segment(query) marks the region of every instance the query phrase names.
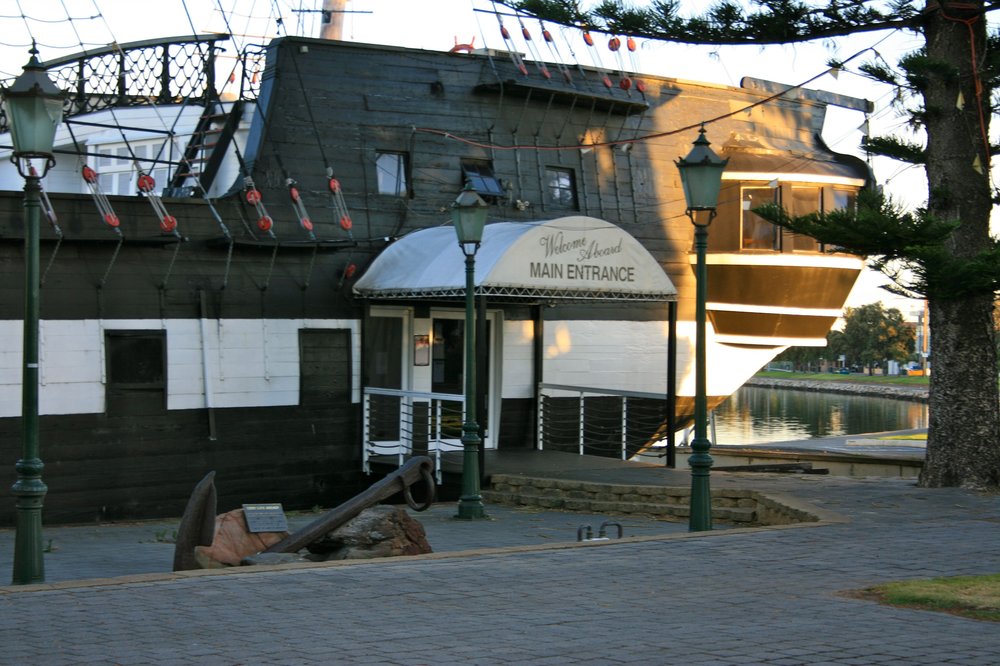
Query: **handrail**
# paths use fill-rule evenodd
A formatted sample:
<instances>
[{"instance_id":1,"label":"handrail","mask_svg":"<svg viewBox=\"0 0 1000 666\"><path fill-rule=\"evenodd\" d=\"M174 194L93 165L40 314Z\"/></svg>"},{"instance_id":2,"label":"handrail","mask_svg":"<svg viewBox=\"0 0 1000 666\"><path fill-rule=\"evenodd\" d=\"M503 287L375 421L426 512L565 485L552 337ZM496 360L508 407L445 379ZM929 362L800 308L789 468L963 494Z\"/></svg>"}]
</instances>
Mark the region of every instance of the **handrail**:
<instances>
[{"instance_id":1,"label":"handrail","mask_svg":"<svg viewBox=\"0 0 1000 666\"><path fill-rule=\"evenodd\" d=\"M363 415L362 468L365 473L371 473L371 459L377 455L387 458L394 456L401 467L414 452L414 441L419 439L427 442L427 453L434 458L437 483L442 483L441 453L447 448L447 441L460 442L460 433L456 432L454 437L445 437L445 420L453 418L456 426L460 425L465 403L464 395L369 387L363 387ZM388 421L372 405L372 397L395 399L398 406L390 409ZM379 427L393 434L377 440L373 434ZM460 409L447 412L442 406L445 402L461 404ZM427 403L426 411L415 409L415 403ZM418 423L425 428L421 434L417 429Z\"/></svg>"},{"instance_id":2,"label":"handrail","mask_svg":"<svg viewBox=\"0 0 1000 666\"><path fill-rule=\"evenodd\" d=\"M401 397L408 397L429 400L444 400L460 402L464 403L464 395L460 394L455 394L428 392L422 392L399 389L391 389L372 387L364 387L363 392L368 394Z\"/></svg>"},{"instance_id":3,"label":"handrail","mask_svg":"<svg viewBox=\"0 0 1000 666\"><path fill-rule=\"evenodd\" d=\"M540 391L546 389L565 391L573 393L583 393L597 395L627 397L642 398L659 400L660 399L665 399L665 393L631 391L573 385L567 385L547 383L538 383Z\"/></svg>"},{"instance_id":4,"label":"handrail","mask_svg":"<svg viewBox=\"0 0 1000 666\"><path fill-rule=\"evenodd\" d=\"M215 44L228 40L232 37L224 32L137 41L87 50L50 60L42 64L59 87L69 93L63 109L66 116L74 116L112 108L171 104L208 103L219 95L216 89L216 53L222 49ZM256 62L264 55L244 53L240 56L244 62L240 87L241 98L255 99L260 83L253 81L254 74L248 71L248 58L254 61L254 69L259 69ZM0 107L0 133L9 130L5 111ZM9 81L0 81L0 89L7 88Z\"/></svg>"},{"instance_id":5,"label":"handrail","mask_svg":"<svg viewBox=\"0 0 1000 666\"><path fill-rule=\"evenodd\" d=\"M568 449L571 445L581 456L586 453L613 454L625 461L629 458L630 447L635 451L642 450L661 438L666 424L667 397L662 393L642 392L574 385L538 383L537 434L538 449L542 450L551 445Z\"/></svg>"},{"instance_id":6,"label":"handrail","mask_svg":"<svg viewBox=\"0 0 1000 666\"><path fill-rule=\"evenodd\" d=\"M141 49L164 44L210 43L232 39L229 33L204 33L185 36L178 36L166 38L156 38L136 41L120 44L115 43L96 49L86 49L73 54L49 60L42 63L44 69L49 70L71 62L76 62L80 60L137 49Z\"/></svg>"}]
</instances>

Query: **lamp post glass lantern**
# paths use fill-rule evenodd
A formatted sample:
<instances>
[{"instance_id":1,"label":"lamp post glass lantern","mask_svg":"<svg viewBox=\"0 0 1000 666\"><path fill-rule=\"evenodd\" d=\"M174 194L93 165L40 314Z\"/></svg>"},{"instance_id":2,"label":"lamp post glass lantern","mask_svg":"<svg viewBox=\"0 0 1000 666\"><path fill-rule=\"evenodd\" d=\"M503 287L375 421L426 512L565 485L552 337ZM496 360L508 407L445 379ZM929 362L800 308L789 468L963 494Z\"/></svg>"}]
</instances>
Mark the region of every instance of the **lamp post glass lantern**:
<instances>
[{"instance_id":1,"label":"lamp post glass lantern","mask_svg":"<svg viewBox=\"0 0 1000 666\"><path fill-rule=\"evenodd\" d=\"M31 56L22 73L11 86L3 91L4 107L14 148L11 159L24 179L25 239L25 284L22 367L22 458L15 463L17 479L11 490L16 498L16 530L12 582L17 585L44 582L41 511L47 488L41 477L43 466L40 456L38 434L39 338L39 235L41 180L55 163L52 152L56 129L61 120L64 95L49 78L37 58L37 50L32 46ZM40 160L41 173L34 165L34 160Z\"/></svg>"},{"instance_id":2,"label":"lamp post glass lantern","mask_svg":"<svg viewBox=\"0 0 1000 666\"><path fill-rule=\"evenodd\" d=\"M466 286L465 291L465 391L464 395L465 411L461 440L463 448L462 493L459 500L456 518L465 519L476 519L487 518L480 493L479 450L482 443L478 433L479 427L476 418L476 362L474 289L475 257L481 242L489 205L474 191L470 184L466 185L452 206L452 217L459 245L465 257Z\"/></svg>"},{"instance_id":3,"label":"lamp post glass lantern","mask_svg":"<svg viewBox=\"0 0 1000 666\"><path fill-rule=\"evenodd\" d=\"M696 380L695 395L695 435L691 444L692 454L689 459L692 477L689 522L689 531L706 531L712 529L710 471L713 462L709 452L712 445L707 436L706 326L707 277L706 258L709 225L715 216L722 176L728 160L723 160L711 149L703 126L688 155L676 162L680 175L687 205L686 212L695 227L696 271L696 342L695 365Z\"/></svg>"}]
</instances>

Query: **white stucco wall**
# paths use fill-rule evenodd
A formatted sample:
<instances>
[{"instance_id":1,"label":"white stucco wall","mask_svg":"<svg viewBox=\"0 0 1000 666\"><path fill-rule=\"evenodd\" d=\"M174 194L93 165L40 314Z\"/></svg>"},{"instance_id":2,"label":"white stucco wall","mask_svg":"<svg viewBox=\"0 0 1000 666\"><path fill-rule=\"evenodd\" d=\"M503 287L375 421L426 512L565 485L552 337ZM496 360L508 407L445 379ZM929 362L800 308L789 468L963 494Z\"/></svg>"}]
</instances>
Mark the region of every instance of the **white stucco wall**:
<instances>
[{"instance_id":1,"label":"white stucco wall","mask_svg":"<svg viewBox=\"0 0 1000 666\"><path fill-rule=\"evenodd\" d=\"M194 319L132 319L128 320L45 320L40 323L40 365L39 410L41 414L99 413L105 411L105 371L104 330L165 330L167 350L167 409L195 409L207 407L259 407L297 404L299 399L299 349L298 332L303 329L347 329L351 330L352 376L352 400L360 400L360 323L355 320L325 319L299 319L277 320L243 319L200 320ZM17 416L21 414L21 351L22 323L18 320L0 321L0 334L6 342L4 351L0 352L0 417ZM206 369L210 395L206 394Z\"/></svg>"}]
</instances>

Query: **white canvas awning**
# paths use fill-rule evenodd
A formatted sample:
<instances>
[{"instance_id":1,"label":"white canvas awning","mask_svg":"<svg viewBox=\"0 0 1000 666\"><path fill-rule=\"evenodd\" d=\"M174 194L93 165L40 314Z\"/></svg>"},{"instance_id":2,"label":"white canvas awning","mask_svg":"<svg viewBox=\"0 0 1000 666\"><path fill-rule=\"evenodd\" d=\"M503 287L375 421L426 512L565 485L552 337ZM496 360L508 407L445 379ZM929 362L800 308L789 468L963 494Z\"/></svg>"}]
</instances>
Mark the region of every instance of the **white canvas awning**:
<instances>
[{"instance_id":1,"label":"white canvas awning","mask_svg":"<svg viewBox=\"0 0 1000 666\"><path fill-rule=\"evenodd\" d=\"M676 301L676 289L659 264L639 241L622 229L608 222L586 216L574 216L539 222L499 222L486 225L475 263L476 293L496 296L537 299ZM360 297L391 299L463 296L465 292L465 262L452 225L414 231L390 245L375 259L353 288Z\"/></svg>"}]
</instances>

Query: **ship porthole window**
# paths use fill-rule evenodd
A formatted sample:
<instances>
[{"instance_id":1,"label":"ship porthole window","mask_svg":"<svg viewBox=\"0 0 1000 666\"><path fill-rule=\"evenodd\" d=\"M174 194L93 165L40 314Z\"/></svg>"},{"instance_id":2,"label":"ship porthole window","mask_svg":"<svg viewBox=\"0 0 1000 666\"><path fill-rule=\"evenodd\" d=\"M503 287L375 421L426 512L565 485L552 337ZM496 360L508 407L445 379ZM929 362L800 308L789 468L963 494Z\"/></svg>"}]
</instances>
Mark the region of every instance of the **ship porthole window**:
<instances>
[{"instance_id":1,"label":"ship porthole window","mask_svg":"<svg viewBox=\"0 0 1000 666\"><path fill-rule=\"evenodd\" d=\"M377 175L377 184L379 194L401 197L406 197L408 193L407 174L407 154L400 152L377 151L375 160Z\"/></svg>"}]
</instances>

